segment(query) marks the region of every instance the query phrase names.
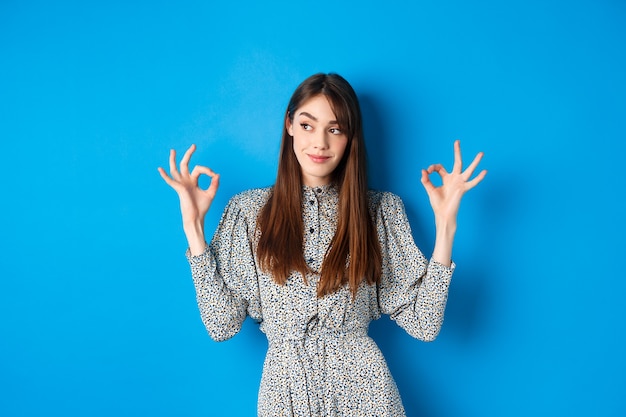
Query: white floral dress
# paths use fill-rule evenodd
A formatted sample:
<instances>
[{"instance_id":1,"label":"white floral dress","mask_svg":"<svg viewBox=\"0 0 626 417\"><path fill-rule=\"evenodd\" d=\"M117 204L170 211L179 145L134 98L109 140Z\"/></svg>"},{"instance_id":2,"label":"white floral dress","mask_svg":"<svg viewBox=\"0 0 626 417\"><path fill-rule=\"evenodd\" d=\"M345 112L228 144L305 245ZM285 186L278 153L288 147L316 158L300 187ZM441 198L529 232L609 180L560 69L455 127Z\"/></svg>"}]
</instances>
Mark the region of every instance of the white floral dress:
<instances>
[{"instance_id":1,"label":"white floral dress","mask_svg":"<svg viewBox=\"0 0 626 417\"><path fill-rule=\"evenodd\" d=\"M269 342L258 398L258 416L316 416L392 417L405 415L397 388L379 348L367 334L370 321L386 313L411 335L425 341L433 340L440 330L453 269L426 259L415 245L401 199L391 193L369 191L370 210L376 226L383 259L381 283L376 285L361 284L354 301L348 286L320 299L316 297L317 273L309 273L305 278L295 271L284 286L276 284L271 276L260 270L255 257L257 216L271 193L271 188L249 190L234 196L227 205L212 241L203 254L193 257L187 254L190 263L202 320L212 338L220 342L236 334L247 316L258 321ZM338 192L335 186L303 187L304 251L305 259L313 271L319 271L326 251L336 229Z\"/></svg>"}]
</instances>

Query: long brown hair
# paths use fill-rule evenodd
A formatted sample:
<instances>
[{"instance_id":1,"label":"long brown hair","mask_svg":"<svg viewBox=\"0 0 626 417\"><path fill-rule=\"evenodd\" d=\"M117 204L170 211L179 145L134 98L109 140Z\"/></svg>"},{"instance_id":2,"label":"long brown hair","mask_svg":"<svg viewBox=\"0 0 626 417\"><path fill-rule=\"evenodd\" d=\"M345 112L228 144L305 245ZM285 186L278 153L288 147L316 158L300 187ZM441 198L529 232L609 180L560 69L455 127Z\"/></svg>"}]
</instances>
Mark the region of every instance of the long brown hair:
<instances>
[{"instance_id":1,"label":"long brown hair","mask_svg":"<svg viewBox=\"0 0 626 417\"><path fill-rule=\"evenodd\" d=\"M308 78L295 89L287 108L283 130L277 177L271 196L257 218L260 235L257 248L257 258L262 269L272 275L277 283L284 284L292 271L299 271L305 278L310 269L306 263L303 252L302 181L301 170L293 149L293 137L289 135L286 125L287 118L292 122L297 109L310 99L321 94L327 98L342 130L346 133L348 140L343 158L332 175L332 180L339 190L337 229L328 249L320 271L321 275L317 290L318 297L332 293L348 283L354 297L361 282L365 279L368 284L378 283L381 275L381 254L376 230L369 212L366 156L360 107L356 94L348 82L337 74L320 74Z\"/></svg>"}]
</instances>

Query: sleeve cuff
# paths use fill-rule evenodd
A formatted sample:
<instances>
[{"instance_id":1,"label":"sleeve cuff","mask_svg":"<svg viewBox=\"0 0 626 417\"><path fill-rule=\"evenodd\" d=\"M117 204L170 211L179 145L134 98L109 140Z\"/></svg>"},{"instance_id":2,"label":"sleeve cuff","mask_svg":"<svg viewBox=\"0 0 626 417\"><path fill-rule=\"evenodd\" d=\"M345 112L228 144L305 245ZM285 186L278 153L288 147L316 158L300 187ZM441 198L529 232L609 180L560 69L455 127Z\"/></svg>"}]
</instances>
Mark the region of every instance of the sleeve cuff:
<instances>
[{"instance_id":1,"label":"sleeve cuff","mask_svg":"<svg viewBox=\"0 0 626 417\"><path fill-rule=\"evenodd\" d=\"M455 261L451 261L451 265L448 267L431 258L429 262L429 265L437 271L440 272L451 274L453 273L456 267Z\"/></svg>"},{"instance_id":2,"label":"sleeve cuff","mask_svg":"<svg viewBox=\"0 0 626 417\"><path fill-rule=\"evenodd\" d=\"M198 266L204 264L206 264L210 257L209 245L205 243L204 251L200 254L195 256L191 255L190 248L185 251L185 255L190 265L194 266Z\"/></svg>"}]
</instances>

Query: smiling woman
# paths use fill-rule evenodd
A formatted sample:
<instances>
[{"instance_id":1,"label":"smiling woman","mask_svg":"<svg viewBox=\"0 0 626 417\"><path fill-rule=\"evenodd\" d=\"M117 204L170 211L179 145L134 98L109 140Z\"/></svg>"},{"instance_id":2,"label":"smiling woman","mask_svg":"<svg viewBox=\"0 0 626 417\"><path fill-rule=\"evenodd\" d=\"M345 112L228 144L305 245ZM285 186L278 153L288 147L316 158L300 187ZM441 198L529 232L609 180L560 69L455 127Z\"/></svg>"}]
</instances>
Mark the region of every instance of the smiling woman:
<instances>
[{"instance_id":1,"label":"smiling woman","mask_svg":"<svg viewBox=\"0 0 626 417\"><path fill-rule=\"evenodd\" d=\"M269 342L258 399L259 416L295 415L300 416L405 416L405 412L395 383L379 349L367 333L370 321L386 313L413 337L426 341L434 340L441 328L453 267L451 254L461 196L484 178L486 170L471 178L483 154L478 154L467 169L463 170L459 143L455 141L455 164L450 174L438 163L422 171L422 180L434 211L437 229L434 252L430 261L416 248L401 199L391 193L368 190L360 108L355 92L345 79L335 74L317 74L305 80L295 91L286 110L277 179L273 187L245 191L231 198L209 246L205 242L204 221L218 188L219 176L205 166L188 167L195 145L188 149L177 168L175 151L170 152L170 176L160 167L160 175L179 194L185 232L189 243L188 255L202 319L211 337L219 342L236 334L247 316L258 321ZM208 190L198 187L198 178L203 174L212 177ZM437 172L442 178L442 186L434 187L428 175Z\"/></svg>"},{"instance_id":2,"label":"smiling woman","mask_svg":"<svg viewBox=\"0 0 626 417\"><path fill-rule=\"evenodd\" d=\"M286 122L288 132L293 138L294 152L301 168L303 184L312 187L328 184L332 174L343 158L347 143L347 138L338 122L327 98L323 95L318 95L304 103L293 118L288 118Z\"/></svg>"}]
</instances>

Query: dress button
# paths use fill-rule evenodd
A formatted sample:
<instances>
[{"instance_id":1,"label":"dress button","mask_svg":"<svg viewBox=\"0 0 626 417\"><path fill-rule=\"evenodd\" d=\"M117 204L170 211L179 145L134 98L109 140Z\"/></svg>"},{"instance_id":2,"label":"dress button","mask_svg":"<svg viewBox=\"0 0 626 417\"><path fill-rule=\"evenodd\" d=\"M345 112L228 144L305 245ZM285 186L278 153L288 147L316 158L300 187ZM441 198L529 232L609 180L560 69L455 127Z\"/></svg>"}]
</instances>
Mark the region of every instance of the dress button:
<instances>
[{"instance_id":1,"label":"dress button","mask_svg":"<svg viewBox=\"0 0 626 417\"><path fill-rule=\"evenodd\" d=\"M309 232L310 230L310 233L314 233L314 228L310 228Z\"/></svg>"},{"instance_id":2,"label":"dress button","mask_svg":"<svg viewBox=\"0 0 626 417\"><path fill-rule=\"evenodd\" d=\"M322 189L321 188L317 188L316 191L317 193L321 193L322 191Z\"/></svg>"},{"instance_id":3,"label":"dress button","mask_svg":"<svg viewBox=\"0 0 626 417\"><path fill-rule=\"evenodd\" d=\"M308 258L307 261L307 263L312 264L314 262L313 258Z\"/></svg>"},{"instance_id":4,"label":"dress button","mask_svg":"<svg viewBox=\"0 0 626 417\"><path fill-rule=\"evenodd\" d=\"M309 203L312 205L314 205L315 201L314 200L310 200Z\"/></svg>"}]
</instances>

